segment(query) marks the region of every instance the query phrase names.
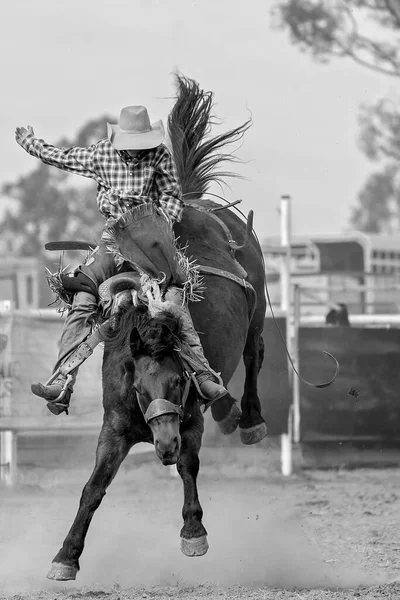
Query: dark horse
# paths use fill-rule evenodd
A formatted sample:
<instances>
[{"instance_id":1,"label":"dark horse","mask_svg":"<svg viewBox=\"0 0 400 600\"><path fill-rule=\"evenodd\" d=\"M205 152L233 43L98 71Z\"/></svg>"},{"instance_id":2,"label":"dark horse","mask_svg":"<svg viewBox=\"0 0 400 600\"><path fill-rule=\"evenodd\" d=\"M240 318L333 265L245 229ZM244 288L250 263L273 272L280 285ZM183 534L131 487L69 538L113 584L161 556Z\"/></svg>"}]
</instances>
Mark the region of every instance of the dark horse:
<instances>
[{"instance_id":1,"label":"dark horse","mask_svg":"<svg viewBox=\"0 0 400 600\"><path fill-rule=\"evenodd\" d=\"M341 327L339 326L350 327L351 325L349 319L349 315L347 305L343 303L338 303L336 306L330 309L325 318L326 324L332 326Z\"/></svg>"},{"instance_id":2,"label":"dark horse","mask_svg":"<svg viewBox=\"0 0 400 600\"><path fill-rule=\"evenodd\" d=\"M263 358L262 333L265 313L264 270L261 249L252 232L251 227L230 211L203 197L210 181L226 174L216 173L214 168L220 161L234 158L219 151L226 143L240 139L250 123L211 139L206 137L209 132L212 94L203 92L194 81L178 76L178 96L169 118L169 128L173 151L187 205L183 218L175 231L181 245L187 245L187 253L196 259L204 275L206 289L203 301L191 303L190 308L196 329L200 332L205 353L212 367L221 374L226 386L243 356L246 372L240 419L232 423L232 398L221 399L210 408L223 433L230 433L239 424L243 444L257 443L267 434L257 392L257 379ZM168 310L152 318L145 306L127 310L121 318L119 339L105 342L103 365L103 391L104 419L98 443L94 470L83 491L75 520L60 550L54 559L48 578L62 580L75 579L87 532L93 515L122 462L133 445L139 442L154 443L157 455L164 464L176 464L184 485L183 527L181 531L181 549L187 556L201 556L208 550L207 533L202 523L203 512L199 501L196 484L203 427L203 418L196 387L187 376L176 348L180 334L181 318Z\"/></svg>"}]
</instances>

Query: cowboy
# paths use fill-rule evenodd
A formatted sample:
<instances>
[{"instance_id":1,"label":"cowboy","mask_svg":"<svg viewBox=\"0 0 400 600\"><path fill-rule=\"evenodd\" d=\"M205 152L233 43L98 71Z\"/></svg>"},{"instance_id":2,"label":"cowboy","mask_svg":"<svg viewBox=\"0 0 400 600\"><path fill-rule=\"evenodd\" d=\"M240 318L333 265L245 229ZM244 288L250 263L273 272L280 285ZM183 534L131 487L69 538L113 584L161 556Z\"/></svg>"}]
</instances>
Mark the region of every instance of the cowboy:
<instances>
[{"instance_id":1,"label":"cowboy","mask_svg":"<svg viewBox=\"0 0 400 600\"><path fill-rule=\"evenodd\" d=\"M99 210L107 222L114 222L139 205L154 203L161 209L163 226L171 230L173 223L181 220L183 209L182 195L172 156L163 142L165 134L162 120L151 124L147 110L144 106L129 106L121 110L119 122L115 124L107 123L107 137L88 147L59 148L49 144L35 136L32 127L17 127L15 133L16 141L24 150L44 163L68 172L94 179L97 184L97 202ZM93 322L97 309L97 293L98 285L122 270L113 256L108 250L106 242L102 238L85 264L79 266L74 273L90 283L74 294L72 305L66 317L60 342L58 358L53 374L67 361L78 347L91 334ZM197 374L200 388L206 399L216 400L228 393L213 374L203 352L199 338L187 310L183 331L186 340L205 369ZM54 414L68 413L69 404L78 369L74 369L69 378L61 374L49 385L38 382L31 385L32 392L47 401L49 410Z\"/></svg>"}]
</instances>

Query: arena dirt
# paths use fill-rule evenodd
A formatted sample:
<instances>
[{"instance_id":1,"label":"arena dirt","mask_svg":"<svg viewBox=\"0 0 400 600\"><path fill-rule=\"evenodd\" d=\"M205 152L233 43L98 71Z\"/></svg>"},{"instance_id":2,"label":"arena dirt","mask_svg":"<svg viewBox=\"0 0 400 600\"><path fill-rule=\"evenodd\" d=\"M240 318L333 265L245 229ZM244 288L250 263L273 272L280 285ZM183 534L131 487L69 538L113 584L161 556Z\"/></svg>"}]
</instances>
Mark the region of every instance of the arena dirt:
<instances>
[{"instance_id":1,"label":"arena dirt","mask_svg":"<svg viewBox=\"0 0 400 600\"><path fill-rule=\"evenodd\" d=\"M193 600L197 598L316 599L381 598L400 599L400 585L395 581L400 572L399 495L400 472L396 469L344 471L301 471L288 479L281 476L265 451L245 448L238 450L204 448L201 456L202 464L198 487L211 550L202 558L187 558L179 551L182 500L182 483L153 458L127 460L94 517L87 539L76 582L57 583L46 580L45 575L73 520L82 488L91 471L90 460L64 468L37 470L27 467L16 491L0 489L0 597L18 600L85 598L117 600L128 598L175 598Z\"/></svg>"}]
</instances>

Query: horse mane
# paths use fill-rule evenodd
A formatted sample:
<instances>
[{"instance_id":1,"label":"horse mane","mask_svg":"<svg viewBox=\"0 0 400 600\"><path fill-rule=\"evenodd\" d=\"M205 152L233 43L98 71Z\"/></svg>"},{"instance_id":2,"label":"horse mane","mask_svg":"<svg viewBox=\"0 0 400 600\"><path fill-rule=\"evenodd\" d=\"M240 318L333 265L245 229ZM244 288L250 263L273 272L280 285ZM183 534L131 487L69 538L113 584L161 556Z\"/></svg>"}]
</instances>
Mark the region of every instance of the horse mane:
<instances>
[{"instance_id":1,"label":"horse mane","mask_svg":"<svg viewBox=\"0 0 400 600\"><path fill-rule=\"evenodd\" d=\"M183 193L186 200L200 198L207 190L210 183L214 181L222 185L224 177L241 177L235 173L226 171L215 171L222 162L241 162L233 153L221 152L221 148L228 144L240 141L253 122L250 118L244 124L225 133L206 139L215 123L211 114L213 107L213 93L201 90L197 82L176 73L175 77L178 90L176 101L169 115L167 123L168 133L171 141L172 151Z\"/></svg>"},{"instance_id":2,"label":"horse mane","mask_svg":"<svg viewBox=\"0 0 400 600\"><path fill-rule=\"evenodd\" d=\"M155 316L151 316L146 306L132 307L120 315L116 315L114 319L112 331L108 333L105 340L110 349L124 351L130 346L134 356L141 354L145 354L157 360L159 360L171 354L177 346L181 338L182 323L180 317L174 313L168 310L161 312Z\"/></svg>"}]
</instances>

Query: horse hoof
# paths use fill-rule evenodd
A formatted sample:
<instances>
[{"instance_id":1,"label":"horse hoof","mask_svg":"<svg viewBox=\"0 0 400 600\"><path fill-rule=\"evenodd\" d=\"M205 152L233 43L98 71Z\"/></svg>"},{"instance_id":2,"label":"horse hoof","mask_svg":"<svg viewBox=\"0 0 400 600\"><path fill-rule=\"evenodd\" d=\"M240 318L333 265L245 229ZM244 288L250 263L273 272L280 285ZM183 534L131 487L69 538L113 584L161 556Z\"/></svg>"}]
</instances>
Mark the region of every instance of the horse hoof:
<instances>
[{"instance_id":1,"label":"horse hoof","mask_svg":"<svg viewBox=\"0 0 400 600\"><path fill-rule=\"evenodd\" d=\"M47 576L48 579L60 581L75 580L78 570L75 566L65 565L61 563L54 562Z\"/></svg>"},{"instance_id":2,"label":"horse hoof","mask_svg":"<svg viewBox=\"0 0 400 600\"><path fill-rule=\"evenodd\" d=\"M237 404L233 404L229 413L226 417L221 420L216 421L222 434L224 435L228 435L234 432L237 428L242 414L241 410Z\"/></svg>"},{"instance_id":3,"label":"horse hoof","mask_svg":"<svg viewBox=\"0 0 400 600\"><path fill-rule=\"evenodd\" d=\"M244 445L251 445L257 443L267 436L267 427L265 421L259 424L248 428L240 428L240 436L241 440Z\"/></svg>"},{"instance_id":4,"label":"horse hoof","mask_svg":"<svg viewBox=\"0 0 400 600\"><path fill-rule=\"evenodd\" d=\"M204 555L207 551L209 547L206 534L200 537L187 539L181 537L181 549L182 553L189 557L200 556Z\"/></svg>"}]
</instances>

